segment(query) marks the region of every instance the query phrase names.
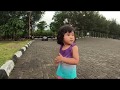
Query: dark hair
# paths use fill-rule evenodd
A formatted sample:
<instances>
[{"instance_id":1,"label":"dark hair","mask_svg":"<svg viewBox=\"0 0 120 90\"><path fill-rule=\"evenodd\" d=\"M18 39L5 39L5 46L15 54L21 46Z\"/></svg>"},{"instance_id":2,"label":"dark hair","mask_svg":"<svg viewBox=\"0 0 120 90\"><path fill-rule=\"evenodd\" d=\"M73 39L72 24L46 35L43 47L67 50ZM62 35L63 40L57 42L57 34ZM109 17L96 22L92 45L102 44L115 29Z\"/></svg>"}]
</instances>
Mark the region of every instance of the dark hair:
<instances>
[{"instance_id":1,"label":"dark hair","mask_svg":"<svg viewBox=\"0 0 120 90\"><path fill-rule=\"evenodd\" d=\"M73 26L68 25L64 25L60 27L58 31L57 38L57 43L61 45L64 45L63 40L64 34L68 32L69 32L69 33L73 31L74 32L75 32L75 28L71 27ZM75 40L76 42L76 38L75 36Z\"/></svg>"}]
</instances>

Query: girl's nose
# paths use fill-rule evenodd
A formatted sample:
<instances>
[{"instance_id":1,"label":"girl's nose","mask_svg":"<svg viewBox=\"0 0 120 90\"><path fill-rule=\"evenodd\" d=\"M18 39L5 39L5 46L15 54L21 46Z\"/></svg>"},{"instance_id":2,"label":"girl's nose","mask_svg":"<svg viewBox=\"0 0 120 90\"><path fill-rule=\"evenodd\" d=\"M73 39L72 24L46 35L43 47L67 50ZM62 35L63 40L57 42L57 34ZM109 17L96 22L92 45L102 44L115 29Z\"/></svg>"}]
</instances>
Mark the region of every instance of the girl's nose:
<instances>
[{"instance_id":1,"label":"girl's nose","mask_svg":"<svg viewBox=\"0 0 120 90\"><path fill-rule=\"evenodd\" d=\"M70 38L73 38L73 36L70 36Z\"/></svg>"},{"instance_id":2,"label":"girl's nose","mask_svg":"<svg viewBox=\"0 0 120 90\"><path fill-rule=\"evenodd\" d=\"M73 39L71 36L70 39Z\"/></svg>"}]
</instances>

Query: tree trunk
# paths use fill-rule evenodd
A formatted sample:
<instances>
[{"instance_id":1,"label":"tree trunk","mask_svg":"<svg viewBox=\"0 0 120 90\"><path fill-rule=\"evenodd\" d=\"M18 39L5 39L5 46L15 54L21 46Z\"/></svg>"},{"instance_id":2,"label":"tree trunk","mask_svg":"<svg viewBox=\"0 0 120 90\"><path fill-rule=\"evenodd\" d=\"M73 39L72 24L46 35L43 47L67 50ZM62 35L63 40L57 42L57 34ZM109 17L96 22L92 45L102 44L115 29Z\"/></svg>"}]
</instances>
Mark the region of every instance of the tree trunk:
<instances>
[{"instance_id":1,"label":"tree trunk","mask_svg":"<svg viewBox=\"0 0 120 90\"><path fill-rule=\"evenodd\" d=\"M31 32L30 34L31 29L30 31L31 27L31 10L29 13L29 25L28 36L30 40L31 34L30 36Z\"/></svg>"}]
</instances>

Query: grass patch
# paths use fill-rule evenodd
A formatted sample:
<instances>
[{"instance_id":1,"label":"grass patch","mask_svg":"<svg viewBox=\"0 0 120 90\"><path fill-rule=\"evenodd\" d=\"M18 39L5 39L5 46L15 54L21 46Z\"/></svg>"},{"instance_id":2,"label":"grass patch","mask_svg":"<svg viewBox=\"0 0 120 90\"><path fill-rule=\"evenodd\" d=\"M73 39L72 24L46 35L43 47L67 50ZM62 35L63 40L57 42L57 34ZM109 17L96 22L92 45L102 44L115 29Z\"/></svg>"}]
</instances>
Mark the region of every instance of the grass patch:
<instances>
[{"instance_id":1,"label":"grass patch","mask_svg":"<svg viewBox=\"0 0 120 90\"><path fill-rule=\"evenodd\" d=\"M26 40L22 41L0 41L0 67L8 60L10 60L14 54L15 53L19 50L20 50L20 48L26 45L30 40Z\"/></svg>"}]
</instances>

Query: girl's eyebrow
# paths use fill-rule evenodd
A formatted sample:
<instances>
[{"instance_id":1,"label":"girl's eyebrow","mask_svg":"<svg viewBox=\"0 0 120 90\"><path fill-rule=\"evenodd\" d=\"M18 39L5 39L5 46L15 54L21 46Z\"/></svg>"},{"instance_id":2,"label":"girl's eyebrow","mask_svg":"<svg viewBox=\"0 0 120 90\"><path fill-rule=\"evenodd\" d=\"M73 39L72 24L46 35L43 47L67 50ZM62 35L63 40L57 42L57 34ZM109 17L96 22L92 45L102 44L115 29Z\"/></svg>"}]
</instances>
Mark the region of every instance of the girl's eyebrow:
<instances>
[{"instance_id":1,"label":"girl's eyebrow","mask_svg":"<svg viewBox=\"0 0 120 90\"><path fill-rule=\"evenodd\" d=\"M69 34L71 33L66 33Z\"/></svg>"}]
</instances>

